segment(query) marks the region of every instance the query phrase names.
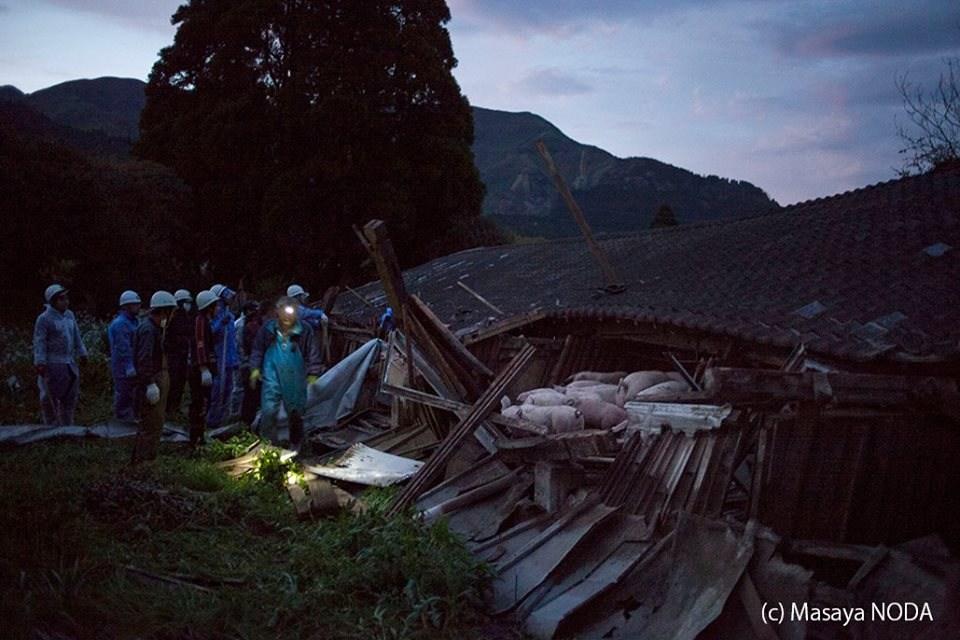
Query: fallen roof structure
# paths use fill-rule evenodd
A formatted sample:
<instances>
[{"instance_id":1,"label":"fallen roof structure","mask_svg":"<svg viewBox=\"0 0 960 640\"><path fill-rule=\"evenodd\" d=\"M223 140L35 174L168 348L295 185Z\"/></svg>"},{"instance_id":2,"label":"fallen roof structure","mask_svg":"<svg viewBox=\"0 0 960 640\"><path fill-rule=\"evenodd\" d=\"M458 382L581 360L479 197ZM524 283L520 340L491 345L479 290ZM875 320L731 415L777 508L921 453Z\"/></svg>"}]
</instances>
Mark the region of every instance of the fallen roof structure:
<instances>
[{"instance_id":1,"label":"fallen roof structure","mask_svg":"<svg viewBox=\"0 0 960 640\"><path fill-rule=\"evenodd\" d=\"M711 335L714 344L753 345L788 352L801 341L811 354L855 363L880 359L895 361L956 361L960 339L960 185L960 170L950 169L879 184L834 196L796 204L768 214L685 225L639 233L599 236L598 241L628 288L620 295L604 295L587 246L579 239L470 249L429 262L403 273L406 290L419 296L450 329L473 344L511 324L521 327L553 317L595 324L602 320L617 320L660 344L681 348ZM371 309L353 297L340 297L335 310L342 317L364 322ZM356 289L371 305L383 306L386 299L378 282ZM500 315L459 285L461 281L504 314Z\"/></svg>"},{"instance_id":2,"label":"fallen roof structure","mask_svg":"<svg viewBox=\"0 0 960 640\"><path fill-rule=\"evenodd\" d=\"M953 169L898 180L792 206L766 215L596 238L626 286L612 295L599 280L582 239L474 249L438 259L402 273L381 260L381 273L392 274L387 294L374 282L337 301L335 344L352 345L372 326L372 308L401 303L411 319L386 350L380 389L392 402L391 420L401 433L432 433L433 443L419 452L446 471L403 492L427 518L444 518L495 571L493 609L519 617L534 637L839 637L843 629L832 623L766 625L760 618L761 602L786 599L842 608L882 593L905 595L896 582L907 580L936 604L936 625L919 628L917 637L955 637L960 630L955 611L960 527L951 504L960 487L955 465L960 456L960 252L960 171ZM496 373L510 401L526 390L548 390L582 372L672 372L674 382L625 402L627 421L610 429L587 426L574 408L581 427L565 434L528 419L529 409L490 414L490 373ZM520 369L505 366L532 347L536 354ZM871 637L913 637L886 634L871 627Z\"/></svg>"}]
</instances>

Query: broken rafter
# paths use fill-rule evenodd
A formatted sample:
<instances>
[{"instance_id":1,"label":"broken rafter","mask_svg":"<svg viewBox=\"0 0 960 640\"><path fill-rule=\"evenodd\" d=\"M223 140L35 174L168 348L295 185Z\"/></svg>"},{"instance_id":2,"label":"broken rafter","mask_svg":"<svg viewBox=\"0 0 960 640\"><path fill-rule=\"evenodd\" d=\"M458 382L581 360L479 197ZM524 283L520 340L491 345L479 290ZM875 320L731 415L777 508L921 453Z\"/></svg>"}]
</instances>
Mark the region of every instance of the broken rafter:
<instances>
[{"instance_id":1,"label":"broken rafter","mask_svg":"<svg viewBox=\"0 0 960 640\"><path fill-rule=\"evenodd\" d=\"M582 211L574 198L562 176L556 166L543 140L537 140L536 147L538 152L544 161L556 187L581 231L591 252L603 273L606 283L605 290L609 293L621 293L626 289L610 262L606 254L596 241Z\"/></svg>"},{"instance_id":2,"label":"broken rafter","mask_svg":"<svg viewBox=\"0 0 960 640\"><path fill-rule=\"evenodd\" d=\"M410 505L441 473L449 460L459 449L464 440L476 431L499 404L500 399L514 380L525 371L532 359L536 349L529 344L517 354L504 370L500 373L472 407L469 412L445 438L436 452L414 476L393 502L389 510L389 514L397 514Z\"/></svg>"},{"instance_id":3,"label":"broken rafter","mask_svg":"<svg viewBox=\"0 0 960 640\"><path fill-rule=\"evenodd\" d=\"M399 387L385 383L381 388L383 392L409 401L452 412L461 417L465 416L470 410L470 405L417 390ZM549 432L546 427L524 420L511 418L495 413L488 417L489 422L501 426L528 432L538 435L544 435Z\"/></svg>"},{"instance_id":4,"label":"broken rafter","mask_svg":"<svg viewBox=\"0 0 960 640\"><path fill-rule=\"evenodd\" d=\"M535 310L530 312L509 318L496 323L484 328L469 333L463 337L464 344L468 346L482 341L494 336L534 323L546 317L547 313L541 310Z\"/></svg>"},{"instance_id":5,"label":"broken rafter","mask_svg":"<svg viewBox=\"0 0 960 640\"><path fill-rule=\"evenodd\" d=\"M461 364L466 369L471 372L476 372L488 378L493 378L494 374L490 369L467 349L464 345L419 297L415 295L410 295L409 299L411 307L424 327L433 329L433 333Z\"/></svg>"},{"instance_id":6,"label":"broken rafter","mask_svg":"<svg viewBox=\"0 0 960 640\"><path fill-rule=\"evenodd\" d=\"M478 293L459 279L456 284L483 304L499 315L505 315L503 311L491 303Z\"/></svg>"}]
</instances>

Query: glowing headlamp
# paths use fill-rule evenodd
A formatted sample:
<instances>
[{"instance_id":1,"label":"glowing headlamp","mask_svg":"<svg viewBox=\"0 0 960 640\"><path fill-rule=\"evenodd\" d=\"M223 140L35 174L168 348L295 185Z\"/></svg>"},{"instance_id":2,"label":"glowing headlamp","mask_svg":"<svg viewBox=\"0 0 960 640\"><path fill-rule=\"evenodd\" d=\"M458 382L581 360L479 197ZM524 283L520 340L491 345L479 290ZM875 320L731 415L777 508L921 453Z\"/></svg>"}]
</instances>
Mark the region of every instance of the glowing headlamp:
<instances>
[{"instance_id":1,"label":"glowing headlamp","mask_svg":"<svg viewBox=\"0 0 960 640\"><path fill-rule=\"evenodd\" d=\"M295 308L290 305L286 305L288 306L284 306L282 310L285 315L289 316L293 316L295 312Z\"/></svg>"}]
</instances>

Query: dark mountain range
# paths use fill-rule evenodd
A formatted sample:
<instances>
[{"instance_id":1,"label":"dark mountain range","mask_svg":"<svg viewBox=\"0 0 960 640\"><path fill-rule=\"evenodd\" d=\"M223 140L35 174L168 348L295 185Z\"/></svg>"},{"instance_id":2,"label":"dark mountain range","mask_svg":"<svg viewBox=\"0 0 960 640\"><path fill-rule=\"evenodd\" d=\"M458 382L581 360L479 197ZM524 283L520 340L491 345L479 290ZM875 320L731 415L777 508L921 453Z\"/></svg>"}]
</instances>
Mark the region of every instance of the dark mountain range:
<instances>
[{"instance_id":1,"label":"dark mountain range","mask_svg":"<svg viewBox=\"0 0 960 640\"><path fill-rule=\"evenodd\" d=\"M5 100L0 96L0 131L15 132L26 139L61 144L76 150L97 156L110 156L122 158L129 156L131 144L128 140L109 136L99 131L88 131L77 129L55 122L23 101L15 100Z\"/></svg>"},{"instance_id":2,"label":"dark mountain range","mask_svg":"<svg viewBox=\"0 0 960 640\"><path fill-rule=\"evenodd\" d=\"M477 165L487 189L483 211L502 225L526 235L559 236L576 234L576 229L535 148L536 141L543 139L593 229L600 231L625 231L648 227L657 209L664 204L670 205L680 223L746 215L779 207L761 189L747 182L697 174L650 158L618 158L602 149L574 141L545 119L534 114L497 111L474 107L475 137L474 149Z\"/></svg>"},{"instance_id":3,"label":"dark mountain range","mask_svg":"<svg viewBox=\"0 0 960 640\"><path fill-rule=\"evenodd\" d=\"M139 137L139 117L145 103L144 84L141 80L126 78L103 77L95 79L84 79L65 82L28 94L24 98L28 104L57 122L84 131L99 131L109 136L134 141Z\"/></svg>"},{"instance_id":4,"label":"dark mountain range","mask_svg":"<svg viewBox=\"0 0 960 640\"><path fill-rule=\"evenodd\" d=\"M600 148L575 142L552 124L536 114L506 112L474 107L476 164L487 190L483 212L503 227L520 235L554 237L577 234L577 230L534 148L535 142L543 138L591 225L598 231L629 231L648 227L657 209L667 203L681 223L746 215L779 207L763 190L747 182L712 176L702 176L648 157L619 158ZM101 154L127 153L138 132L139 116L144 104L144 84L141 80L107 77L90 80L69 81L25 95L13 86L0 87L0 102L25 104L46 117L42 125L48 135L57 136L70 146ZM23 111L14 116L33 128L42 124Z\"/></svg>"}]
</instances>

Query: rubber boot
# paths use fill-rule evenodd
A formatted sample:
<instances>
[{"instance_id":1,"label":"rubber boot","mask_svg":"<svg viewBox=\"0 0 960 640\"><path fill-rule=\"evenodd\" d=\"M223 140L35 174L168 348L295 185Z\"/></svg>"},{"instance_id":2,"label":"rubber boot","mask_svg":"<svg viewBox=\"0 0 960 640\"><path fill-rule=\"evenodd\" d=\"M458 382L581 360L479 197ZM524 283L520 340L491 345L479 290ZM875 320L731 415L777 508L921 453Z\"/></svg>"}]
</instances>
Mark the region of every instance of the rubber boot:
<instances>
[{"instance_id":1,"label":"rubber boot","mask_svg":"<svg viewBox=\"0 0 960 640\"><path fill-rule=\"evenodd\" d=\"M303 421L302 415L296 411L292 411L289 416L289 425L290 441L292 448L299 451L301 446L304 434Z\"/></svg>"}]
</instances>

